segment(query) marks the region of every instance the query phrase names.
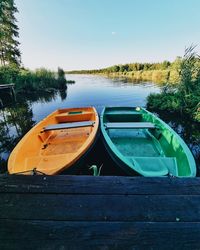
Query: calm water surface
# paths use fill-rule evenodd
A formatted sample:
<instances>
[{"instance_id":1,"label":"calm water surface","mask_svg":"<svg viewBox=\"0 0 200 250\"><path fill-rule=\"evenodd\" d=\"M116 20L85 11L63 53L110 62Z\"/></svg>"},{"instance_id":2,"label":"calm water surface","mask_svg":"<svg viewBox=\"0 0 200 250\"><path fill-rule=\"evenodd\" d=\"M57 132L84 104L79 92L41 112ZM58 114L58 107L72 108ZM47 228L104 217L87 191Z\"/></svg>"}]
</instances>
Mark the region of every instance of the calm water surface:
<instances>
[{"instance_id":1,"label":"calm water surface","mask_svg":"<svg viewBox=\"0 0 200 250\"><path fill-rule=\"evenodd\" d=\"M41 111L41 101L32 103L32 107L34 118L38 121L45 116L53 111L58 108L69 107L91 106L95 106L99 113L104 106L145 106L146 102L146 98L149 94L154 92L158 93L160 90L160 88L154 84L149 82L134 83L128 82L124 79L111 79L103 77L98 76L84 75L66 75L67 79L72 79L76 81L76 83L72 85L68 85L67 94L66 99L62 99L59 94L51 102L47 102L42 104L43 107Z\"/></svg>"},{"instance_id":2,"label":"calm water surface","mask_svg":"<svg viewBox=\"0 0 200 250\"><path fill-rule=\"evenodd\" d=\"M16 96L16 102L14 103L9 93L1 93L0 97L5 107L0 110L0 132L1 136L0 141L0 161L1 165L0 172L6 172L7 160L10 153L22 136L36 123L58 108L89 106L95 106L99 114L104 106L140 106L145 107L146 103L146 97L151 93L159 93L161 89L158 85L150 82L132 82L125 79L112 79L100 76L82 75L66 75L67 79L76 81L76 84L69 84L66 91L56 91L50 90L47 92L41 91L41 93L34 93ZM198 163L200 149L199 142L199 130L196 124L190 125L187 119L164 113L158 115L177 131L184 139L192 151ZM83 167L78 174L91 174L91 170L89 170L89 166L93 164L100 166L103 165L101 173L103 175L124 175L126 174L116 167L107 154L100 140L83 162ZM191 126L194 128L191 131Z\"/></svg>"}]
</instances>

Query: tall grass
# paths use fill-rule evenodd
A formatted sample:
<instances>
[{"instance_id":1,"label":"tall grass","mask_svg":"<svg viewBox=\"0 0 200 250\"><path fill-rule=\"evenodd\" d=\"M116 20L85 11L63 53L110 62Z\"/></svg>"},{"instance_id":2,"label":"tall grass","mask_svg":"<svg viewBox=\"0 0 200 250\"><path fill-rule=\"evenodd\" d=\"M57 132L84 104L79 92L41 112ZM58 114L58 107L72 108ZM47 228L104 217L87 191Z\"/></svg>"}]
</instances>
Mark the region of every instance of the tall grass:
<instances>
[{"instance_id":1,"label":"tall grass","mask_svg":"<svg viewBox=\"0 0 200 250\"><path fill-rule=\"evenodd\" d=\"M200 122L200 59L199 55L195 51L195 46L191 46L188 48L186 48L184 56L181 62L180 66L179 79L180 77L179 83L173 86L169 84L164 87L161 94L152 94L148 97L147 101L147 105L149 109L156 109L172 111L178 111L182 113L186 113L190 115L192 119Z\"/></svg>"},{"instance_id":2,"label":"tall grass","mask_svg":"<svg viewBox=\"0 0 200 250\"><path fill-rule=\"evenodd\" d=\"M22 68L13 67L7 66L3 66L5 67L0 67L0 82L1 84L5 84L14 83L17 91L23 91L27 92L43 90L54 88L57 89L62 89L66 88L66 84L67 82L65 78L65 74L63 70L59 68L58 67L58 72L55 72L42 68L32 71Z\"/></svg>"}]
</instances>

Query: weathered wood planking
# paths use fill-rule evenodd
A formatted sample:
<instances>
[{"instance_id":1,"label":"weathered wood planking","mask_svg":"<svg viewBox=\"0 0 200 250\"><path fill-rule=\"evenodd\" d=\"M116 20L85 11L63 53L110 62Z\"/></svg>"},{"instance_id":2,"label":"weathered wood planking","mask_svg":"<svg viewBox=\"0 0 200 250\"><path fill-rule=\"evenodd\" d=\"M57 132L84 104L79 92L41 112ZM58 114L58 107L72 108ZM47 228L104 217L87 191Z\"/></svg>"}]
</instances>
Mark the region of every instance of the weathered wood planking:
<instances>
[{"instance_id":1,"label":"weathered wood planking","mask_svg":"<svg viewBox=\"0 0 200 250\"><path fill-rule=\"evenodd\" d=\"M153 195L153 194L158 195L200 195L200 178L183 178L163 177L159 178L145 177L133 177L111 176L100 176L96 177L92 176L69 176L65 175L51 176L34 176L12 175L2 175L0 178L0 193L36 193L69 194L106 194L131 194L142 195L146 194Z\"/></svg>"},{"instance_id":2,"label":"weathered wood planking","mask_svg":"<svg viewBox=\"0 0 200 250\"><path fill-rule=\"evenodd\" d=\"M177 220L189 222L200 222L200 196L176 195L172 196L168 195L100 195L86 195L48 194L0 194L0 218L7 219L46 220L89 221L139 221L168 222L174 222Z\"/></svg>"},{"instance_id":3,"label":"weathered wood planking","mask_svg":"<svg viewBox=\"0 0 200 250\"><path fill-rule=\"evenodd\" d=\"M122 177L64 176L5 176L0 176L0 249L182 249L200 249L200 178L155 178L133 177Z\"/></svg>"},{"instance_id":4,"label":"weathered wood planking","mask_svg":"<svg viewBox=\"0 0 200 250\"><path fill-rule=\"evenodd\" d=\"M200 243L200 223L163 223L121 222L77 222L55 221L28 221L24 220L20 221L6 220L2 220L0 223L0 249L72 249L181 249L199 249Z\"/></svg>"}]
</instances>

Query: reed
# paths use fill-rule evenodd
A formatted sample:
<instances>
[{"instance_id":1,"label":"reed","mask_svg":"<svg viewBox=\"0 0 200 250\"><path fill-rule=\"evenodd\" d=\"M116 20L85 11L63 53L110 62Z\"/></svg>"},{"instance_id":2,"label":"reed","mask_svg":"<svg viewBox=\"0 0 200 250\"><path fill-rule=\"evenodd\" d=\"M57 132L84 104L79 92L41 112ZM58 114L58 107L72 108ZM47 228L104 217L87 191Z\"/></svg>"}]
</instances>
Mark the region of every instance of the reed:
<instances>
[{"instance_id":1,"label":"reed","mask_svg":"<svg viewBox=\"0 0 200 250\"><path fill-rule=\"evenodd\" d=\"M177 111L189 114L193 120L200 122L200 57L195 51L195 46L191 46L188 48L186 48L185 53L180 65L179 78L180 79L178 83L173 85L169 84L165 86L160 94L152 94L148 96L147 101L147 107L151 110L156 109L160 110Z\"/></svg>"},{"instance_id":2,"label":"reed","mask_svg":"<svg viewBox=\"0 0 200 250\"><path fill-rule=\"evenodd\" d=\"M27 69L8 66L4 66L0 67L0 80L1 84L5 84L14 83L17 91L28 92L43 90L52 89L50 88L60 89L64 89L66 88L66 84L67 82L65 77L65 73L62 69L58 68L58 72L55 72L42 68L32 71Z\"/></svg>"}]
</instances>

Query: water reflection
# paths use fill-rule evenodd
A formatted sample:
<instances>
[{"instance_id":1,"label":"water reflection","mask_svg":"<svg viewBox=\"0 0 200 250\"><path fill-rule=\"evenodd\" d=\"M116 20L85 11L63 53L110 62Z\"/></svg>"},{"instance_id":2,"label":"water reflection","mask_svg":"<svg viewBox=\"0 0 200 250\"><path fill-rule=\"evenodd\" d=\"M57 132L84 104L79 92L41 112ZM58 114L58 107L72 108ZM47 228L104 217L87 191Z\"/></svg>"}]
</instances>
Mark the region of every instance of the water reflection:
<instances>
[{"instance_id":1,"label":"water reflection","mask_svg":"<svg viewBox=\"0 0 200 250\"><path fill-rule=\"evenodd\" d=\"M0 172L5 172L8 158L11 151L26 132L29 131L34 124L39 121L58 108L70 107L95 106L100 114L104 106L146 106L146 97L151 93L160 93L160 86L157 85L150 82L137 82L118 78L112 79L98 76L78 75L72 75L69 77L77 82L71 86L71 83L65 91L58 91L51 89L47 91L40 91L40 93L33 92L24 94L16 93L16 101L14 104L12 96L8 93L0 93L0 98L5 107L0 110ZM190 148L194 155L198 166L200 166L200 137L199 124L191 123L186 117L182 117L173 114L161 112L158 115L174 129L183 138ZM95 164L99 166L103 163L102 174L105 175L123 175L124 173L116 167L110 159L100 141L99 141L84 163L84 167L79 174L91 174L88 167L90 165Z\"/></svg>"},{"instance_id":2,"label":"water reflection","mask_svg":"<svg viewBox=\"0 0 200 250\"><path fill-rule=\"evenodd\" d=\"M32 104L35 102L41 103L39 104L53 102L57 98L58 94L63 101L67 98L67 90L61 91L51 90L49 91L42 91L39 93L34 92L32 93L26 93L26 95L21 93L16 93L16 100L13 100L13 97L9 93L5 92L5 93L1 92L0 95L1 103L3 106L0 110L0 162L1 166L0 171L1 173L6 171L7 161L10 153L22 137L35 125L36 121L33 116Z\"/></svg>"}]
</instances>

